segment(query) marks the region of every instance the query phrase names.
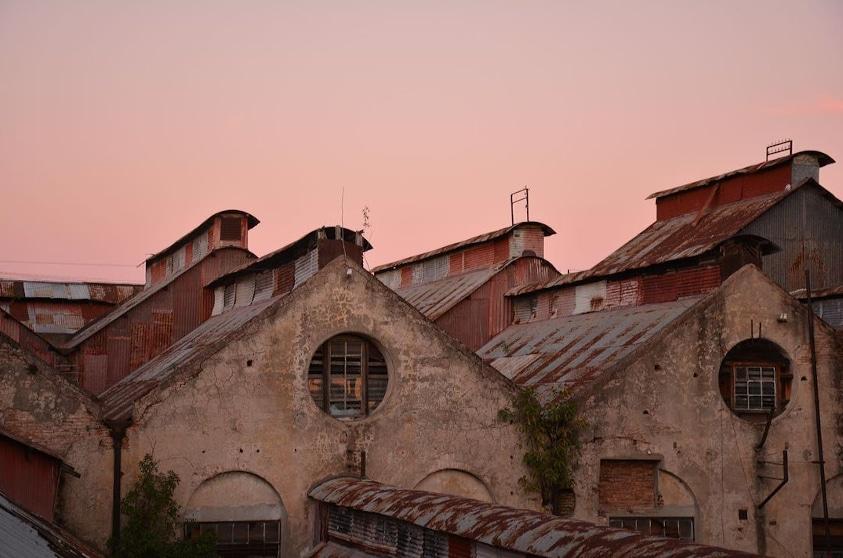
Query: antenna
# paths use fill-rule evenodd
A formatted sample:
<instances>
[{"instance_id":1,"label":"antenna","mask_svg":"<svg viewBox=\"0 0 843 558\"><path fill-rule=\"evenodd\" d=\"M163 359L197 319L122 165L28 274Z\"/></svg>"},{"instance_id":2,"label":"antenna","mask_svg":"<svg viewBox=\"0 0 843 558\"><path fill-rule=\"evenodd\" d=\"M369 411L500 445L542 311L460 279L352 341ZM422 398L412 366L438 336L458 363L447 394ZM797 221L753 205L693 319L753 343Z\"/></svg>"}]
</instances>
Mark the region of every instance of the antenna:
<instances>
[{"instance_id":1,"label":"antenna","mask_svg":"<svg viewBox=\"0 0 843 558\"><path fill-rule=\"evenodd\" d=\"M525 205L526 215L526 220L529 221L529 190L525 185L525 187L515 192L511 193L510 197L511 213L511 224L515 225L514 210L515 204L523 201Z\"/></svg>"},{"instance_id":2,"label":"antenna","mask_svg":"<svg viewBox=\"0 0 843 558\"><path fill-rule=\"evenodd\" d=\"M782 139L767 146L766 151L766 161L770 161L770 156L775 154L780 153L787 151L788 155L792 155L792 149L793 143L791 139Z\"/></svg>"}]
</instances>

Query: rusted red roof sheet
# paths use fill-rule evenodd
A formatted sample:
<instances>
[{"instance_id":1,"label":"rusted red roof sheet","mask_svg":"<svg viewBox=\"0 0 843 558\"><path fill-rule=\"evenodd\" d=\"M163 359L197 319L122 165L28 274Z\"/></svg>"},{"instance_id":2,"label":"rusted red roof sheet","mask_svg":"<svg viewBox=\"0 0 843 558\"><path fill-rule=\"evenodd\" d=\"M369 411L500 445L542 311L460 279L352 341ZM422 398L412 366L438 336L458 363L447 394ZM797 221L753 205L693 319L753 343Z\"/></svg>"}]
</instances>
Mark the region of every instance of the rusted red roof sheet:
<instances>
[{"instance_id":1,"label":"rusted red roof sheet","mask_svg":"<svg viewBox=\"0 0 843 558\"><path fill-rule=\"evenodd\" d=\"M638 347L654 338L701 298L693 297L672 302L628 307L511 325L478 350L477 354L508 378L521 386L534 387L541 398L551 399L566 388L574 389L587 383L629 355Z\"/></svg>"},{"instance_id":2,"label":"rusted red roof sheet","mask_svg":"<svg viewBox=\"0 0 843 558\"><path fill-rule=\"evenodd\" d=\"M606 527L578 520L561 518L533 511L512 508L460 497L392 487L374 481L349 478L335 478L322 483L309 492L309 496L319 501L366 512L379 514L427 528L517 552L544 557L602 557L606 556L647 557L715 557L750 556L744 553L725 549L693 544L672 539L644 536L632 531Z\"/></svg>"},{"instance_id":3,"label":"rusted red roof sheet","mask_svg":"<svg viewBox=\"0 0 843 558\"><path fill-rule=\"evenodd\" d=\"M209 257L223 251L235 250L245 252L248 256L255 257L253 253L243 248L231 246L225 246L211 251L202 258L195 261L177 273L170 276L165 280L145 289L112 310L101 318L90 323L76 332L74 336L61 345L63 349L72 349L106 327L125 314L162 290L167 288L177 279Z\"/></svg>"},{"instance_id":4,"label":"rusted red roof sheet","mask_svg":"<svg viewBox=\"0 0 843 558\"><path fill-rule=\"evenodd\" d=\"M497 265L491 268L480 269L446 277L439 280L400 289L396 289L396 293L426 316L429 320L435 320L445 313L484 284L506 265Z\"/></svg>"},{"instance_id":5,"label":"rusted red roof sheet","mask_svg":"<svg viewBox=\"0 0 843 558\"><path fill-rule=\"evenodd\" d=\"M334 542L323 542L316 546L312 551L305 555L308 558L377 558L376 556L362 551L358 549L349 547L343 546Z\"/></svg>"},{"instance_id":6,"label":"rusted red roof sheet","mask_svg":"<svg viewBox=\"0 0 843 558\"><path fill-rule=\"evenodd\" d=\"M843 297L843 285L837 285L837 286L820 289L812 290L811 294L812 300L815 300L827 298L834 298ZM790 293L793 296L801 300L807 300L807 294L805 289L799 289Z\"/></svg>"},{"instance_id":7,"label":"rusted red roof sheet","mask_svg":"<svg viewBox=\"0 0 843 558\"><path fill-rule=\"evenodd\" d=\"M751 174L759 171L771 168L788 163L800 155L810 155L816 157L820 167L836 162L830 156L824 153L817 151L806 150L798 152L788 156L750 165L746 167L721 174L662 191L656 192L648 196L647 199L659 198L709 185L737 175Z\"/></svg>"},{"instance_id":8,"label":"rusted red roof sheet","mask_svg":"<svg viewBox=\"0 0 843 558\"><path fill-rule=\"evenodd\" d=\"M234 209L230 209L217 212L207 218L200 224L165 248L147 258L146 261L154 260L176 249L186 240L195 234L200 230L206 227L212 223L216 217L226 214L237 214L246 216L249 230L261 222L252 215L244 211Z\"/></svg>"},{"instance_id":9,"label":"rusted red roof sheet","mask_svg":"<svg viewBox=\"0 0 843 558\"><path fill-rule=\"evenodd\" d=\"M122 421L130 418L134 401L159 386L178 370L185 368L215 352L242 332L245 325L266 310L285 295L279 295L274 298L247 306L234 308L218 316L214 316L177 341L162 353L144 364L101 394L103 420L108 421Z\"/></svg>"},{"instance_id":10,"label":"rusted red roof sheet","mask_svg":"<svg viewBox=\"0 0 843 558\"><path fill-rule=\"evenodd\" d=\"M210 282L206 287L211 287L232 282L236 278L244 274L262 271L276 267L305 252L308 248L311 242L316 242L319 231L335 230L337 226L324 226L308 233L296 240L253 261L247 263L229 272ZM344 240L354 243L358 232L342 227ZM362 252L368 251L374 247L363 237Z\"/></svg>"},{"instance_id":11,"label":"rusted red roof sheet","mask_svg":"<svg viewBox=\"0 0 843 558\"><path fill-rule=\"evenodd\" d=\"M477 236L455 243L427 252L378 266L370 270L374 273L385 271L447 253L473 245L483 243L504 236L513 230L521 226L531 224L540 226L544 232L544 236L550 236L556 233L549 225L538 222L530 221L528 222L523 222L504 228Z\"/></svg>"},{"instance_id":12,"label":"rusted red roof sheet","mask_svg":"<svg viewBox=\"0 0 843 558\"><path fill-rule=\"evenodd\" d=\"M143 289L143 285L135 284L78 282L65 282L0 278L0 298L6 298L22 300L27 299L75 301L91 301L112 304L119 304Z\"/></svg>"}]
</instances>

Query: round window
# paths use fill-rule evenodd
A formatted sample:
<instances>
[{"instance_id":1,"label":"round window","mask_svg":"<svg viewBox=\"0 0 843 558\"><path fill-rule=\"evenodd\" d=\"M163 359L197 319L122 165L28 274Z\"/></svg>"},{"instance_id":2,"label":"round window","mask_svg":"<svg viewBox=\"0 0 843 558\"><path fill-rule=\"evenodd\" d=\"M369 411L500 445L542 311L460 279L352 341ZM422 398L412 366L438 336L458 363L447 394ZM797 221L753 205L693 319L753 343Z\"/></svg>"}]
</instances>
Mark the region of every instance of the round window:
<instances>
[{"instance_id":1,"label":"round window","mask_svg":"<svg viewBox=\"0 0 843 558\"><path fill-rule=\"evenodd\" d=\"M332 416L341 419L352 419L366 416L376 409L383 399L388 385L388 373L385 359L374 343L360 336L344 334L333 337L321 345L314 355L310 363L308 373L308 386L311 396L318 407Z\"/></svg>"},{"instance_id":2,"label":"round window","mask_svg":"<svg viewBox=\"0 0 843 558\"><path fill-rule=\"evenodd\" d=\"M750 339L738 343L729 351L721 364L719 375L719 387L724 400L735 413L746 419L764 421L771 413L775 415L783 411L791 397L792 374L790 370L789 361L782 349L776 344L764 339Z\"/></svg>"}]
</instances>

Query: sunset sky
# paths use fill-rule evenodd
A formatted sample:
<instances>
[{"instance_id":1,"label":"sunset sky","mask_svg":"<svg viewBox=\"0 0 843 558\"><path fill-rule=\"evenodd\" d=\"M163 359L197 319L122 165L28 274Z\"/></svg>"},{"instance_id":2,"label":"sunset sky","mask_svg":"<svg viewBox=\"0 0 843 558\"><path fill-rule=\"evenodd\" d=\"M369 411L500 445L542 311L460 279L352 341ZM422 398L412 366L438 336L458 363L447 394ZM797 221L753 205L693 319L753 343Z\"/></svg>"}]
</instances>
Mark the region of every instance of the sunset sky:
<instances>
[{"instance_id":1,"label":"sunset sky","mask_svg":"<svg viewBox=\"0 0 843 558\"><path fill-rule=\"evenodd\" d=\"M509 192L530 186L532 218L552 226L558 234L548 239L546 256L562 271L588 268L649 224L656 214L648 193L764 160L765 145L783 137L793 138L796 149L820 149L842 162L821 170L821 183L843 198L843 2L725 1L602 2L450 1L76 1L0 0L0 276L101 279L142 282L144 269L133 267L220 209L237 208L251 212L263 222L250 235L250 248L260 256L325 223L361 227L363 206L370 208L371 267L510 224ZM113 265L47 265L19 261Z\"/></svg>"}]
</instances>

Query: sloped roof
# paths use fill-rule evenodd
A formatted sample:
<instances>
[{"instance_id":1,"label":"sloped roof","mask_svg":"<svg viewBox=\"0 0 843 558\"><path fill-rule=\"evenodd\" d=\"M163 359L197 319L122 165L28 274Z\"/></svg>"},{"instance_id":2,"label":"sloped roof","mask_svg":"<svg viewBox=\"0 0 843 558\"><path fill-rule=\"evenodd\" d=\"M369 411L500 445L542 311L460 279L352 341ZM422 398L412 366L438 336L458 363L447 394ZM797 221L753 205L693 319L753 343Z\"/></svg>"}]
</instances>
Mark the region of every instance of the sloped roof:
<instances>
[{"instance_id":1,"label":"sloped roof","mask_svg":"<svg viewBox=\"0 0 843 558\"><path fill-rule=\"evenodd\" d=\"M456 496L393 487L370 480L341 477L327 480L310 490L309 496L317 501L392 518L422 527L532 556L551 558L573 556L673 557L704 557L751 556L742 552L694 544L674 539L646 536L631 530L612 528L574 519L563 519L549 514L488 503Z\"/></svg>"},{"instance_id":2,"label":"sloped roof","mask_svg":"<svg viewBox=\"0 0 843 558\"><path fill-rule=\"evenodd\" d=\"M549 398L566 388L575 388L590 381L666 329L669 324L697 302L702 297L693 297L672 302L628 307L511 325L478 350L478 355L518 385L535 388L540 397Z\"/></svg>"},{"instance_id":3,"label":"sloped roof","mask_svg":"<svg viewBox=\"0 0 843 558\"><path fill-rule=\"evenodd\" d=\"M279 295L268 300L241 307L237 307L211 318L177 341L162 353L140 367L101 394L100 398L103 405L102 415L104 420L119 422L130 418L134 401L159 386L176 370L185 367L216 352L225 344L233 340L248 322L257 317L285 295Z\"/></svg>"},{"instance_id":4,"label":"sloped roof","mask_svg":"<svg viewBox=\"0 0 843 558\"><path fill-rule=\"evenodd\" d=\"M288 261L300 252L304 253L308 248L309 244L316 241L318 232L336 230L336 226L324 226L308 233L296 240L259 258L244 264L210 282L206 287L212 287L220 284L227 283L244 274L262 271L276 267ZM358 232L342 227L343 237L347 242L353 242ZM363 237L362 251L365 252L373 248L369 241Z\"/></svg>"},{"instance_id":5,"label":"sloped roof","mask_svg":"<svg viewBox=\"0 0 843 558\"><path fill-rule=\"evenodd\" d=\"M166 279L143 290L133 297L122 303L100 318L91 322L79 330L60 347L66 349L72 349L109 325L119 318L149 299L157 293L167 288L177 279L195 267L201 264L205 259L224 250L232 250L243 251L249 255L254 256L248 249L232 246L224 246L210 251L204 257L193 262L180 271L172 275Z\"/></svg>"},{"instance_id":6,"label":"sloped roof","mask_svg":"<svg viewBox=\"0 0 843 558\"><path fill-rule=\"evenodd\" d=\"M0 493L0 556L20 558L93 558L102 557L99 553L86 547L60 528L33 515L16 505Z\"/></svg>"},{"instance_id":7,"label":"sloped roof","mask_svg":"<svg viewBox=\"0 0 843 558\"><path fill-rule=\"evenodd\" d=\"M647 199L659 198L669 196L681 192L700 188L735 176L755 173L767 169L779 166L790 162L795 158L802 155L807 155L816 157L820 167L834 163L834 159L821 151L806 150L795 153L791 155L755 164L739 169L731 171L676 187L656 192L648 196Z\"/></svg>"},{"instance_id":8,"label":"sloped roof","mask_svg":"<svg viewBox=\"0 0 843 558\"><path fill-rule=\"evenodd\" d=\"M394 290L404 300L415 307L430 320L436 320L454 306L489 280L505 266L498 265L491 268L487 268L466 272L423 284Z\"/></svg>"},{"instance_id":9,"label":"sloped roof","mask_svg":"<svg viewBox=\"0 0 843 558\"><path fill-rule=\"evenodd\" d=\"M370 270L375 274L400 267L407 264L413 263L444 254L473 245L483 243L504 236L513 230L525 225L536 225L540 226L545 236L549 236L556 234L554 230L546 224L535 221L527 221L514 224L514 225L483 234L455 243L423 253L378 266Z\"/></svg>"},{"instance_id":10,"label":"sloped roof","mask_svg":"<svg viewBox=\"0 0 843 558\"><path fill-rule=\"evenodd\" d=\"M806 188L815 188L837 206L843 205L841 201L815 181L809 178L789 190L746 199L714 207L700 215L694 212L655 222L589 270L564 275L547 282L530 285L509 291L507 295L516 295L599 278L702 255L730 239L742 235L743 230L766 212L799 189ZM766 239L759 239L768 243L768 250L778 250L776 246Z\"/></svg>"},{"instance_id":11,"label":"sloped roof","mask_svg":"<svg viewBox=\"0 0 843 558\"><path fill-rule=\"evenodd\" d=\"M0 278L0 298L30 299L68 300L91 301L118 304L140 291L144 285L124 283L99 283L71 281L67 282Z\"/></svg>"},{"instance_id":12,"label":"sloped roof","mask_svg":"<svg viewBox=\"0 0 843 558\"><path fill-rule=\"evenodd\" d=\"M146 262L156 259L175 250L181 244L201 229L211 224L216 217L227 214L238 214L246 217L249 230L261 222L257 218L245 211L233 209L228 209L214 213L188 232L165 248L150 256L146 260Z\"/></svg>"}]
</instances>

